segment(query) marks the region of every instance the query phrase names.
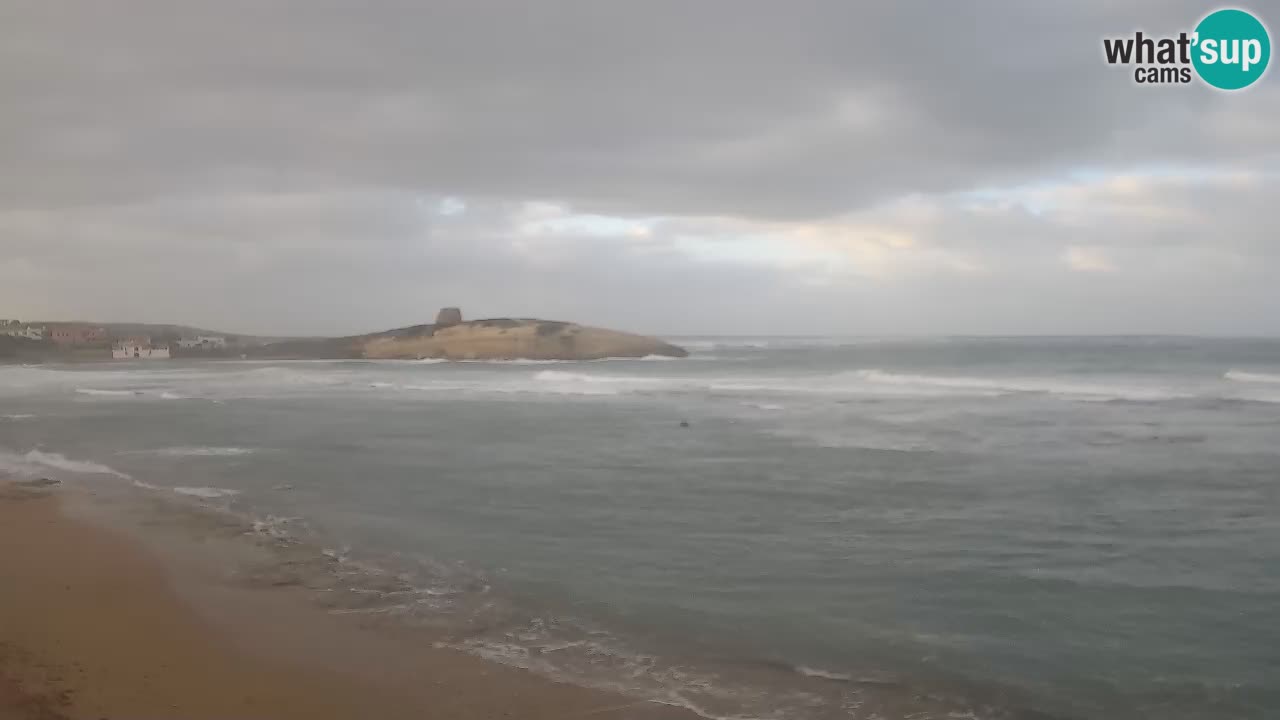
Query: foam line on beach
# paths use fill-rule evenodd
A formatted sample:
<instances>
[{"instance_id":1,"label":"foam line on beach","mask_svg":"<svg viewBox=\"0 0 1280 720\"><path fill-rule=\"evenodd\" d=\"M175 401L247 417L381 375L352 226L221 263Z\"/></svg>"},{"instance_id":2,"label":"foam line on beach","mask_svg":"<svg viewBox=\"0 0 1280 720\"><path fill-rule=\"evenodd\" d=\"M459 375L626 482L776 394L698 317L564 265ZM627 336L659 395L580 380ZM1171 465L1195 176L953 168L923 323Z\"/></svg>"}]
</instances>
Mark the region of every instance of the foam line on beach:
<instances>
[{"instance_id":1,"label":"foam line on beach","mask_svg":"<svg viewBox=\"0 0 1280 720\"><path fill-rule=\"evenodd\" d=\"M33 475L52 470L75 474L92 474L109 475L125 479L133 479L129 475L97 462L69 458L59 453L33 449L22 455L0 451L0 469L20 475Z\"/></svg>"}]
</instances>

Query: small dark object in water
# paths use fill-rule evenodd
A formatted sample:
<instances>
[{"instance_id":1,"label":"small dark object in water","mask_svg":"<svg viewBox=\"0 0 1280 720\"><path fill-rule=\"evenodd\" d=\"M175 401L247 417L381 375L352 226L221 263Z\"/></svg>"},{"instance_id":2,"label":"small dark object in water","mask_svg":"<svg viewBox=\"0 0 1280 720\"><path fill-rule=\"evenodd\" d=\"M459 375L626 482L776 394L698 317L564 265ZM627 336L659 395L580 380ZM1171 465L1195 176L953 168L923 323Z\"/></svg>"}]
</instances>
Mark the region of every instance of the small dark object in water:
<instances>
[{"instance_id":1,"label":"small dark object in water","mask_svg":"<svg viewBox=\"0 0 1280 720\"><path fill-rule=\"evenodd\" d=\"M680 427L685 428L691 427L688 421L683 419L680 423Z\"/></svg>"}]
</instances>

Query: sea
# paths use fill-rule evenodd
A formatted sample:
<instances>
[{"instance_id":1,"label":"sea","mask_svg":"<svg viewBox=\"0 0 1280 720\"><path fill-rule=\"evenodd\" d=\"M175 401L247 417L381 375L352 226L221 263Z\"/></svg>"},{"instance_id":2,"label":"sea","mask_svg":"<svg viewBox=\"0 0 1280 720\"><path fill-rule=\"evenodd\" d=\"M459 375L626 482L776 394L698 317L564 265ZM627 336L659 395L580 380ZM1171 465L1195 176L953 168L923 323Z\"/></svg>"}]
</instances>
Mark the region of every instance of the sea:
<instances>
[{"instance_id":1,"label":"sea","mask_svg":"<svg viewBox=\"0 0 1280 720\"><path fill-rule=\"evenodd\" d=\"M305 361L157 361L0 367L0 474L43 477L182 500L251 519L253 531L314 544L331 560L360 602L338 609L440 628L439 644L569 682L610 689L721 719L1229 720L1280 718L1280 340L1173 337L685 337L690 357L567 362Z\"/></svg>"}]
</instances>

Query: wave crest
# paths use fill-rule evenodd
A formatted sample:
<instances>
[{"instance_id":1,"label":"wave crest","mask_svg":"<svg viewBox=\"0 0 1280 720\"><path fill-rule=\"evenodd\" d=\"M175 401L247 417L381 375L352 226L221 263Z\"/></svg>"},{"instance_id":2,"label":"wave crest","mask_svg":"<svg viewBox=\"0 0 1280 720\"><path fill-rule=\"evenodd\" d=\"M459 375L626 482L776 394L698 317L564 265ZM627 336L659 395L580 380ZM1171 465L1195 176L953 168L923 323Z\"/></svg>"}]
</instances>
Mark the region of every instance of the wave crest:
<instances>
[{"instance_id":1,"label":"wave crest","mask_svg":"<svg viewBox=\"0 0 1280 720\"><path fill-rule=\"evenodd\" d=\"M110 475L125 479L132 479L130 476L106 465L90 461L75 460L58 453L33 449L22 455L0 452L0 469L24 475L34 474L50 469L77 474L95 474Z\"/></svg>"},{"instance_id":2,"label":"wave crest","mask_svg":"<svg viewBox=\"0 0 1280 720\"><path fill-rule=\"evenodd\" d=\"M1251 383L1280 384L1280 374L1241 371L1235 369L1231 369L1224 374L1224 379L1236 382Z\"/></svg>"},{"instance_id":3,"label":"wave crest","mask_svg":"<svg viewBox=\"0 0 1280 720\"><path fill-rule=\"evenodd\" d=\"M171 490L176 494L208 499L212 499L235 496L241 493L237 490L213 487L176 487Z\"/></svg>"}]
</instances>

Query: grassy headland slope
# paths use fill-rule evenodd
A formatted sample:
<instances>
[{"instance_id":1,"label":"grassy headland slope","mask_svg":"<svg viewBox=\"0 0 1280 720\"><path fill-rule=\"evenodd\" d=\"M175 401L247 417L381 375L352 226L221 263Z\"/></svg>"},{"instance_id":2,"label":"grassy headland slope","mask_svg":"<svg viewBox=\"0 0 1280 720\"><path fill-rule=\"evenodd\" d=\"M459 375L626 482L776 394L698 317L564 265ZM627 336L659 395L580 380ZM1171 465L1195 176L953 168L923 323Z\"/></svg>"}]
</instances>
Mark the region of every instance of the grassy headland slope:
<instances>
[{"instance_id":1,"label":"grassy headland slope","mask_svg":"<svg viewBox=\"0 0 1280 720\"><path fill-rule=\"evenodd\" d=\"M364 357L405 359L440 358L455 360L488 359L594 360L609 357L642 357L650 355L685 357L688 353L683 349L654 338L566 322L531 319L487 319L460 323L444 327L428 325L367 337L362 343Z\"/></svg>"}]
</instances>

